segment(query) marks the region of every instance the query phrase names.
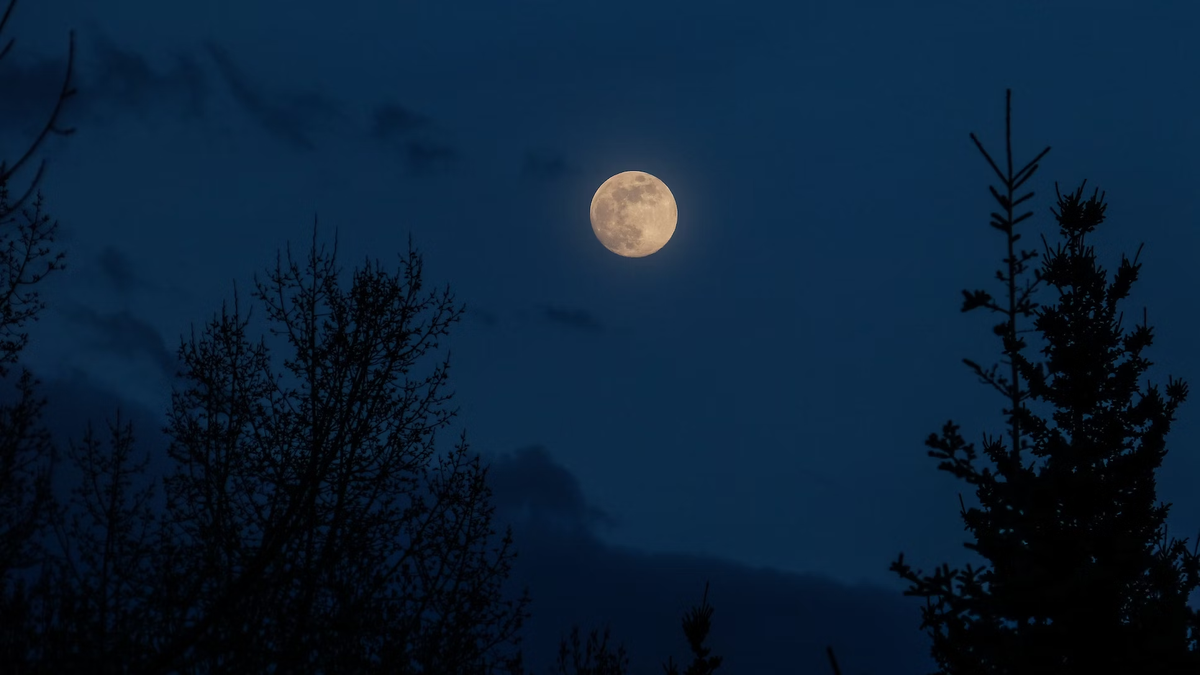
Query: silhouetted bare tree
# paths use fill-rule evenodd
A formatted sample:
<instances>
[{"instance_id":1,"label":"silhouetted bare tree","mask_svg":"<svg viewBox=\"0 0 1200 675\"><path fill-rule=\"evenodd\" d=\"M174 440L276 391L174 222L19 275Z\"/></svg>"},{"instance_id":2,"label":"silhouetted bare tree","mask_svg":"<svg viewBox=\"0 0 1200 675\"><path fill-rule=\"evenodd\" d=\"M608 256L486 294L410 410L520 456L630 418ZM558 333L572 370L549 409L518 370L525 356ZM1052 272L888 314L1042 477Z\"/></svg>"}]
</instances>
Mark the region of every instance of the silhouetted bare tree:
<instances>
[{"instance_id":1,"label":"silhouetted bare tree","mask_svg":"<svg viewBox=\"0 0 1200 675\"><path fill-rule=\"evenodd\" d=\"M837 660L832 646L827 646L826 652L834 675L842 675L840 667Z\"/></svg>"},{"instance_id":2,"label":"silhouetted bare tree","mask_svg":"<svg viewBox=\"0 0 1200 675\"><path fill-rule=\"evenodd\" d=\"M932 654L945 674L1087 673L1178 673L1200 671L1200 618L1187 604L1188 594L1200 584L1200 563L1181 540L1167 541L1164 521L1169 505L1156 504L1154 473L1166 452L1165 437L1188 388L1182 381L1168 379L1165 400L1154 385L1141 392L1139 380L1151 364L1140 352L1152 343L1152 331L1145 322L1126 334L1117 306L1137 279L1141 265L1124 257L1111 282L1085 238L1105 220L1103 196L1083 199L1083 188L1059 197L1056 217L1064 243L1051 250L1043 237L1046 254L1032 281L1017 283L1036 251L1016 251L1014 226L1033 214L1014 215L1014 208L1034 195L1013 195L1031 177L1048 148L1014 175L1011 154L1011 91L1006 102L1007 173L1001 171L972 133L972 138L1004 185L1005 193L990 189L1001 208L990 224L1007 236L1007 256L997 278L1006 285L1007 302L997 302L985 291L964 292L963 312L984 307L1005 317L993 330L1002 339L1005 372L963 359L980 380L1001 392L1007 400L1008 439L984 437L983 449L997 469L976 470L974 444L966 443L952 421L925 442L942 469L975 486L980 508L962 506L962 516L975 541L964 545L990 561L990 568L951 570L947 564L930 576L914 573L901 554L891 568L912 584L906 594L927 598L922 627L931 630ZM1034 363L1026 357L1017 317L1034 318L1034 329L1044 337L1046 362ZM1043 308L1030 299L1040 282L1057 290L1057 304ZM1054 409L1049 419L1033 413L1026 401L1039 401ZM1025 463L1020 456L1025 449L1045 461L1036 473L1037 458Z\"/></svg>"},{"instance_id":3,"label":"silhouetted bare tree","mask_svg":"<svg viewBox=\"0 0 1200 675\"><path fill-rule=\"evenodd\" d=\"M55 509L50 480L55 454L48 435L40 420L45 402L35 395L36 379L23 367L16 381L16 401L0 404L0 663L20 665L36 639L31 630L35 619L45 613L35 588L30 586L30 575L47 556L37 537L49 523ZM64 253L52 251L58 225L44 211L44 201L40 193L31 201L45 169L40 165L26 190L16 200L10 199L9 184L14 175L31 161L49 134L69 134L72 130L58 127L58 119L67 99L74 94L71 84L74 44L72 33L66 75L57 100L42 131L13 163L0 159L0 349L0 378L7 377L28 342L27 323L36 320L44 306L34 286L51 272L64 269ZM13 14L16 0L10 0L0 18L0 61L10 53L14 40L4 40L4 32Z\"/></svg>"},{"instance_id":4,"label":"silhouetted bare tree","mask_svg":"<svg viewBox=\"0 0 1200 675\"><path fill-rule=\"evenodd\" d=\"M155 486L146 472L150 456L133 457L134 438L132 424L122 423L119 409L115 423L110 423L107 446L94 433L90 423L80 446L70 442L66 455L79 473L79 483L73 487L67 509L55 514L54 529L59 546L58 556L45 562L35 596L43 612L31 622L38 640L29 654L29 671L56 673L67 672L126 673L152 639L156 626L150 613L154 574L155 518L150 502Z\"/></svg>"},{"instance_id":5,"label":"silhouetted bare tree","mask_svg":"<svg viewBox=\"0 0 1200 675\"><path fill-rule=\"evenodd\" d=\"M456 415L448 406L449 361L432 359L461 312L449 291L424 291L421 257L411 247L394 275L377 264L354 270L350 289L342 290L333 252L317 247L316 230L304 269L287 253L252 294L264 304L274 335L285 337L292 353L283 363L286 375L274 369L266 340L250 343L236 292L232 312L225 309L179 349L189 387L173 394L168 430L177 469L166 479L168 535L157 551L156 567L163 572L155 622L166 630L148 672L386 672L487 673L521 668L509 648L516 645L528 598L504 599L499 588L509 573L511 534L495 541L486 471L462 438L448 453L436 450L436 436Z\"/></svg>"},{"instance_id":6,"label":"silhouetted bare tree","mask_svg":"<svg viewBox=\"0 0 1200 675\"><path fill-rule=\"evenodd\" d=\"M64 76L56 99L45 122L31 143L11 163L6 159L0 161L0 186L7 186L18 171L27 166L33 159L47 138L51 135L67 136L74 133L75 129L60 126L60 118L67 102L76 92L72 84L75 49L74 31L69 32L68 56ZM8 218L20 210L37 189L44 174L45 164L44 159L38 166L30 183L20 197L13 201L0 204L0 222L4 222ZM16 7L16 0L9 0L0 19L0 62L9 55L15 43L15 38L5 39L5 31Z\"/></svg>"}]
</instances>

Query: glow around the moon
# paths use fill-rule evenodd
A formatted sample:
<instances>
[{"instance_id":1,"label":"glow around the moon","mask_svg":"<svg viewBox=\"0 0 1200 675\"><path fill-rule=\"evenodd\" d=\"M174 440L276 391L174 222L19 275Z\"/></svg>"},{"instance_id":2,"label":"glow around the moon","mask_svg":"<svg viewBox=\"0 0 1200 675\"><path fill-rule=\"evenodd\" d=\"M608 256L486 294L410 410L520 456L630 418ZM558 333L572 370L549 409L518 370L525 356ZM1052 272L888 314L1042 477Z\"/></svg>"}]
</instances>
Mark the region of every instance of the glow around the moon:
<instances>
[{"instance_id":1,"label":"glow around the moon","mask_svg":"<svg viewBox=\"0 0 1200 675\"><path fill-rule=\"evenodd\" d=\"M672 193L664 183L653 175L639 171L627 171L612 176L599 187L591 201L590 218L594 233L601 243L612 252L628 257L645 257L661 249L673 235L677 222L677 206Z\"/></svg>"}]
</instances>

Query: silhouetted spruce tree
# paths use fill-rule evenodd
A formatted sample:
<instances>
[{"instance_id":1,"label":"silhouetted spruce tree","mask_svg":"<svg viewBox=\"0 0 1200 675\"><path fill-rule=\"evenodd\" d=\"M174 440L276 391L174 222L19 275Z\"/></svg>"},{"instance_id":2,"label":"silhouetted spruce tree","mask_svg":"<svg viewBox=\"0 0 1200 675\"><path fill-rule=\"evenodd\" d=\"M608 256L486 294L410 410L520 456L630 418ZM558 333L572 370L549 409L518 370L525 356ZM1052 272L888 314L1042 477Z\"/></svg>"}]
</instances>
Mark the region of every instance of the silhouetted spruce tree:
<instances>
[{"instance_id":1,"label":"silhouetted spruce tree","mask_svg":"<svg viewBox=\"0 0 1200 675\"><path fill-rule=\"evenodd\" d=\"M705 590L700 604L689 609L682 618L682 628L692 654L692 661L684 671L682 675L713 675L723 662L723 657L711 655L712 649L705 644L711 627L711 619L715 609L707 602L708 583L706 582ZM669 675L679 675L678 667L670 657L663 666L664 674Z\"/></svg>"},{"instance_id":2,"label":"silhouetted spruce tree","mask_svg":"<svg viewBox=\"0 0 1200 675\"><path fill-rule=\"evenodd\" d=\"M37 643L35 624L43 621L47 612L38 589L46 586L36 578L47 555L39 540L56 509L50 483L55 454L48 434L41 421L44 401L35 394L37 380L23 367L15 383L16 401L0 403L0 663L15 670L22 668ZM64 268L64 253L51 251L58 225L45 213L43 197L37 190L46 165L42 162L20 197L11 198L9 187L17 173L28 166L46 139L53 134L68 136L73 130L58 126L66 101L75 93L71 86L75 40L72 32L64 80L48 118L39 133L14 160L0 159L0 378L6 378L28 342L27 323L36 320L44 306L34 286L49 273ZM9 0L0 18L0 62L10 54L14 41L4 37L15 8L15 0ZM0 98L12 93L0 89Z\"/></svg>"},{"instance_id":3,"label":"silhouetted spruce tree","mask_svg":"<svg viewBox=\"0 0 1200 675\"><path fill-rule=\"evenodd\" d=\"M962 516L975 541L964 545L991 562L982 569L951 570L947 564L930 577L914 573L901 554L891 568L912 584L905 594L927 598L922 627L930 629L933 655L944 674L1131 674L1200 672L1200 617L1185 603L1200 581L1200 563L1182 540L1167 540L1164 521L1169 505L1156 505L1154 473L1166 452L1165 437L1188 388L1183 381L1168 379L1165 399L1154 385L1141 392L1139 381L1151 363L1141 353L1153 340L1146 321L1125 333L1117 304L1128 296L1142 266L1123 257L1111 283L1086 238L1105 220L1103 195L1083 199L1083 187L1059 197L1056 218L1063 241L1052 250L1042 237L1046 254L1032 281L1017 285L1035 251L1017 251L1014 227L1032 214L1014 215L1014 208L1032 197L1013 195L1031 177L1048 148L1014 175L1011 154L1011 91L1006 102L1007 173L1003 174L972 133L972 138L1003 183L1004 192L990 189L1001 208L990 224L1006 235L1007 255L997 277L1006 286L1007 300L998 303L987 291L964 292L963 312L984 307L1005 317L994 329L1002 341L1005 371L963 359L982 381L1005 395L1008 438L984 438L983 448L996 469L976 470L974 445L963 439L952 421L926 441L940 468L974 485L981 507L962 508ZM1035 363L1026 357L1017 318L1033 317L1034 329L1043 336L1045 362ZM1033 289L1043 283L1055 288L1058 303L1043 308L1031 300ZM1025 402L1039 401L1054 409L1049 419L1035 414ZM1027 463L1020 453L1027 450L1034 456Z\"/></svg>"},{"instance_id":4,"label":"silhouetted spruce tree","mask_svg":"<svg viewBox=\"0 0 1200 675\"><path fill-rule=\"evenodd\" d=\"M436 359L439 343L462 314L449 291L425 291L421 257L411 247L394 275L377 264L354 270L349 290L342 288L333 253L317 246L315 226L312 247L303 268L287 253L252 294L265 305L272 333L287 339L291 353L277 372L264 339L252 344L245 336L250 314L243 314L238 299L179 349L188 387L174 392L167 430L176 469L168 476L166 525L153 562L159 576L149 615L160 632L146 644L151 657L138 672L412 673L471 674L521 671L519 653L513 655L529 598L508 599L500 593L513 556L510 533L496 541L485 468L463 440L439 453L435 437L451 420L448 358Z\"/></svg>"}]
</instances>

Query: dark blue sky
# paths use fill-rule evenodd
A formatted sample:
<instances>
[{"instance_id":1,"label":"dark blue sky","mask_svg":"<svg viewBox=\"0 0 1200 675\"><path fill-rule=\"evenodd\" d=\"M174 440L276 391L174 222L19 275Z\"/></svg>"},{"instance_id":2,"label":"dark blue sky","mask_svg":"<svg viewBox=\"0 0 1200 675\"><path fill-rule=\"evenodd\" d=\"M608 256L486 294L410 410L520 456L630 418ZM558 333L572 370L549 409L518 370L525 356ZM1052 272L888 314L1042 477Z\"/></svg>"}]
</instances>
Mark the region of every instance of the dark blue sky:
<instances>
[{"instance_id":1,"label":"dark blue sky","mask_svg":"<svg viewBox=\"0 0 1200 675\"><path fill-rule=\"evenodd\" d=\"M964 549L957 497L964 485L936 469L921 441L952 417L971 441L1001 428L1000 399L961 364L962 356L989 363L999 356L989 317L958 314L962 288L988 287L1002 257L1002 235L988 227L990 171L967 136L974 130L996 157L1002 155L1004 89L1014 89L1014 153L1018 163L1053 145L1037 177L1026 241L1052 230L1053 180L1072 190L1083 179L1108 192L1109 222L1095 240L1110 269L1145 240L1144 271L1126 311L1147 307L1156 332L1151 380L1197 379L1200 303L1195 292L1200 95L1193 77L1200 8L1187 3L746 2L332 2L311 0L93 3L82 0L25 0L13 20L18 47L0 72L0 151L15 148L51 105L70 27L79 29L79 94L68 115L78 134L50 145L45 194L63 230L70 268L45 286L50 309L34 332L28 361L67 401L114 397L163 412L178 337L209 316L287 243L307 246L315 214L348 268L369 256L389 262L410 235L426 255L428 279L451 284L470 312L451 340L461 419L475 448L497 460L498 498L512 505L528 498L582 527L567 539L530 525L524 571L549 615L567 580L604 574L625 593L595 591L562 613L623 625L632 644L661 616L669 646L645 648L658 659L682 645L676 618L713 577L718 641L740 672L774 672L751 659L769 632L748 630L766 605L800 627L815 595L877 593L856 601L887 615L904 585L886 568L900 550L917 568L979 562ZM679 201L675 238L650 258L621 259L598 244L587 219L595 187L617 172L637 169L661 177ZM1158 482L1172 535L1193 538L1200 526L1197 402L1191 401L1174 427ZM893 622L896 646L858 661L916 673L926 644L914 610ZM815 669L825 640L870 646L850 628L812 621ZM602 553L548 563L583 540ZM660 607L621 606L651 596L637 588L664 589Z\"/></svg>"}]
</instances>

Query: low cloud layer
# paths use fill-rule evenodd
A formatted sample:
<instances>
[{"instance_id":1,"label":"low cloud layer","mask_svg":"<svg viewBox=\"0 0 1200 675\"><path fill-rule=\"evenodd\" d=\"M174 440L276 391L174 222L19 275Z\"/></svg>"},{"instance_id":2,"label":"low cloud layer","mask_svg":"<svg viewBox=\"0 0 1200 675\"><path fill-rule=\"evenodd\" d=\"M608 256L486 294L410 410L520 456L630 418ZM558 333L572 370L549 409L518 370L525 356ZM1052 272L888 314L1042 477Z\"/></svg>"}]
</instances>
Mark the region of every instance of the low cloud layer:
<instances>
[{"instance_id":1,"label":"low cloud layer","mask_svg":"<svg viewBox=\"0 0 1200 675\"><path fill-rule=\"evenodd\" d=\"M494 491L494 504L497 510L513 522L526 524L535 523L540 527L557 528L572 532L592 532L599 526L611 526L616 522L609 514L589 504L583 495L578 480L563 467L554 462L543 446L530 446L502 456L489 469L490 484Z\"/></svg>"},{"instance_id":2,"label":"low cloud layer","mask_svg":"<svg viewBox=\"0 0 1200 675\"><path fill-rule=\"evenodd\" d=\"M919 630L919 603L893 591L866 586L850 587L826 578L751 567L708 556L681 554L655 554L609 545L599 536L598 528L613 525L613 519L587 501L575 476L554 461L547 449L534 447L492 458L489 474L499 519L512 525L518 553L511 588L530 587L533 602L524 644L527 662L537 674L548 672L560 640L577 623L584 632L610 624L613 639L626 643L634 673L662 672L660 664L669 656L686 664L687 646L679 624L684 611L699 602L707 581L710 585L708 599L715 609L711 642L730 672L787 675L829 672L824 648L833 645L844 673L914 675L932 670L927 639Z\"/></svg>"}]
</instances>

